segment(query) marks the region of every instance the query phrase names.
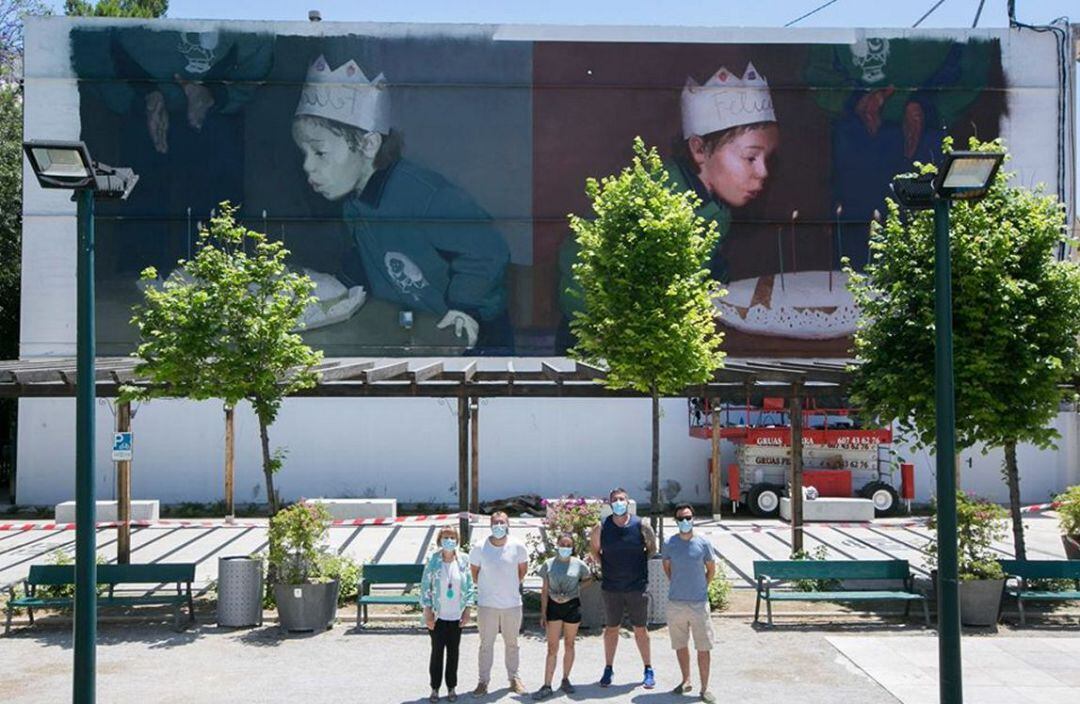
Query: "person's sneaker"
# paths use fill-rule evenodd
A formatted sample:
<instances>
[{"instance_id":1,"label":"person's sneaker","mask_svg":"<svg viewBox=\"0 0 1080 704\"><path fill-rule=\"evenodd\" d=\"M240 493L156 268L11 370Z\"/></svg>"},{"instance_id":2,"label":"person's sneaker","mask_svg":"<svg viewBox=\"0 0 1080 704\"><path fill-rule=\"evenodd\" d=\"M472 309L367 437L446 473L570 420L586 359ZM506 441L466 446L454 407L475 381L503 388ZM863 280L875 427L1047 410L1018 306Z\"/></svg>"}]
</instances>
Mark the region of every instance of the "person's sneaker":
<instances>
[{"instance_id":1,"label":"person's sneaker","mask_svg":"<svg viewBox=\"0 0 1080 704\"><path fill-rule=\"evenodd\" d=\"M613 667L609 665L605 667L602 677L599 683L601 687L608 687L612 684L613 676Z\"/></svg>"},{"instance_id":2,"label":"person's sneaker","mask_svg":"<svg viewBox=\"0 0 1080 704\"><path fill-rule=\"evenodd\" d=\"M509 688L512 693L517 694L526 694L527 690L524 685L520 678L515 677L510 680Z\"/></svg>"},{"instance_id":3,"label":"person's sneaker","mask_svg":"<svg viewBox=\"0 0 1080 704\"><path fill-rule=\"evenodd\" d=\"M458 697L457 696L455 689L452 688L448 690L448 694L447 698L449 702L456 702Z\"/></svg>"},{"instance_id":4,"label":"person's sneaker","mask_svg":"<svg viewBox=\"0 0 1080 704\"><path fill-rule=\"evenodd\" d=\"M546 699L553 695L553 691L550 686L545 684L536 692L532 694L532 699L538 701Z\"/></svg>"},{"instance_id":5,"label":"person's sneaker","mask_svg":"<svg viewBox=\"0 0 1080 704\"><path fill-rule=\"evenodd\" d=\"M485 682L479 682L476 687L471 693L471 697L480 697L488 695L488 684Z\"/></svg>"},{"instance_id":6,"label":"person's sneaker","mask_svg":"<svg viewBox=\"0 0 1080 704\"><path fill-rule=\"evenodd\" d=\"M710 692L706 690L701 692L700 696L700 700L708 704L716 704L717 700L715 696Z\"/></svg>"},{"instance_id":7,"label":"person's sneaker","mask_svg":"<svg viewBox=\"0 0 1080 704\"><path fill-rule=\"evenodd\" d=\"M681 682L672 690L672 694L680 695L689 694L692 690L692 685L688 682Z\"/></svg>"},{"instance_id":8,"label":"person's sneaker","mask_svg":"<svg viewBox=\"0 0 1080 704\"><path fill-rule=\"evenodd\" d=\"M655 687L655 677L653 669L648 666L644 668L643 687L647 689L651 689Z\"/></svg>"},{"instance_id":9,"label":"person's sneaker","mask_svg":"<svg viewBox=\"0 0 1080 704\"><path fill-rule=\"evenodd\" d=\"M563 678L560 688L563 692L568 694L572 694L576 692L576 688L572 685L568 678Z\"/></svg>"}]
</instances>

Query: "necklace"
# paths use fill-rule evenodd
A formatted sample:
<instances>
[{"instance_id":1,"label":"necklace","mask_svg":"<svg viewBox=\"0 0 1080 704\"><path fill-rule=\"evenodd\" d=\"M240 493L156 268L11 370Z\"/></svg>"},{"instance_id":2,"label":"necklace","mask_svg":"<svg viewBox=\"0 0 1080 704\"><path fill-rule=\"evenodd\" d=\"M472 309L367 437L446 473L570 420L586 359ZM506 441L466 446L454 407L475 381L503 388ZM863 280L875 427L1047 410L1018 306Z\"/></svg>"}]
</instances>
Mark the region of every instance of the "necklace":
<instances>
[{"instance_id":1,"label":"necklace","mask_svg":"<svg viewBox=\"0 0 1080 704\"><path fill-rule=\"evenodd\" d=\"M451 569L449 563L444 563L444 567L447 586L446 595L447 599L454 599L454 593Z\"/></svg>"}]
</instances>

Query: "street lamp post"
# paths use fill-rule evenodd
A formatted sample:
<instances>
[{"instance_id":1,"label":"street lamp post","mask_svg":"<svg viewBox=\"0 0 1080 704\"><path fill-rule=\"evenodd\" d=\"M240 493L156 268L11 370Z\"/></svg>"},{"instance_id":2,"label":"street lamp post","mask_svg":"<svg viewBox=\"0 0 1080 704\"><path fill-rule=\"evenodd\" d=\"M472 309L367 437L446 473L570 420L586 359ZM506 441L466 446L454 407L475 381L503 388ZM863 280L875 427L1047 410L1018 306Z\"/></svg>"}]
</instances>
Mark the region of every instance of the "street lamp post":
<instances>
[{"instance_id":1,"label":"street lamp post","mask_svg":"<svg viewBox=\"0 0 1080 704\"><path fill-rule=\"evenodd\" d=\"M94 257L94 206L96 196L127 198L139 178L129 169L115 169L92 161L85 145L81 142L27 141L23 147L41 187L73 190L77 205L78 240L77 251L76 454L76 525L73 700L76 704L91 704L95 701L96 583L95 484L95 419L94 414L95 382Z\"/></svg>"},{"instance_id":2,"label":"street lamp post","mask_svg":"<svg viewBox=\"0 0 1080 704\"><path fill-rule=\"evenodd\" d=\"M893 189L901 205L913 209L932 209L934 223L936 439L935 443L937 496L938 569L937 580L939 674L939 700L941 704L959 704L963 702L958 574L955 445L955 405L952 328L951 262L949 232L949 213L951 200L977 200L986 194L1005 155L995 152L951 152L937 174L895 179Z\"/></svg>"}]
</instances>

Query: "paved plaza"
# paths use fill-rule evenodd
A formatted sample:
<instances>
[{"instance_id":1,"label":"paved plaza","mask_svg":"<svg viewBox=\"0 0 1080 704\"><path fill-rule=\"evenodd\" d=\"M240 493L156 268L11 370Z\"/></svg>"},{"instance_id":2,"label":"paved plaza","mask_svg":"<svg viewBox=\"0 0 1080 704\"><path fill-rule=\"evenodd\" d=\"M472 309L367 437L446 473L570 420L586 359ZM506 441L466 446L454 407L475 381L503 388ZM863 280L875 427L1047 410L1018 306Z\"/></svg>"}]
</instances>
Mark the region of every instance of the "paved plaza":
<instances>
[{"instance_id":1,"label":"paved plaza","mask_svg":"<svg viewBox=\"0 0 1080 704\"><path fill-rule=\"evenodd\" d=\"M247 631L216 628L212 609L203 604L195 627L177 634L166 621L114 619L108 610L101 612L98 654L98 701L114 704L153 702L262 703L297 701L397 703L426 702L427 636L409 616L356 631L353 607L342 609L338 625L324 634L283 636L273 623ZM756 559L785 559L790 551L790 528L780 522L726 518L699 526L720 557L735 588L730 609L715 620L718 637L711 688L721 701L868 704L930 704L936 701L936 640L915 618L908 622L829 607L786 604L777 610L776 629L753 626L752 562ZM1004 624L996 635L982 628L964 638L966 700L980 703L1073 702L1080 679L1080 625L1074 611L1018 629ZM0 641L0 671L4 704L42 704L71 701L71 620L61 616L48 618L31 629L20 625ZM265 521L242 520L237 527L215 522L163 523L133 531L134 562L196 562L201 591L215 578L218 556L254 554L266 549ZM695 700L669 694L678 671L665 628L653 628L653 652L659 685L650 691L640 688L640 662L629 633L624 633L617 658L615 685L603 690L595 684L604 663L600 635L582 631L574 680L581 685L576 694L555 701L675 703ZM930 536L923 520L898 518L861 525L812 525L806 529L807 548L823 545L833 559L908 558L917 576L927 575L924 548ZM340 527L331 530L332 548L364 562L415 562L431 550L435 527L409 523L391 526ZM56 550L71 552L75 535L70 531L31 529L0 531L0 584L14 583ZM1032 515L1026 522L1030 557L1047 559L1063 557L1054 516ZM522 676L531 691L541 684L544 647L534 618L528 619L522 642ZM475 686L477 633L470 627L463 638L459 691ZM497 653L493 693L484 702L532 701L507 691ZM101 557L115 560L115 530L99 530ZM518 538L539 530L538 520L518 519L513 529ZM474 540L486 538L486 526L477 523ZM1012 556L1007 542L995 546L1002 557Z\"/></svg>"}]
</instances>

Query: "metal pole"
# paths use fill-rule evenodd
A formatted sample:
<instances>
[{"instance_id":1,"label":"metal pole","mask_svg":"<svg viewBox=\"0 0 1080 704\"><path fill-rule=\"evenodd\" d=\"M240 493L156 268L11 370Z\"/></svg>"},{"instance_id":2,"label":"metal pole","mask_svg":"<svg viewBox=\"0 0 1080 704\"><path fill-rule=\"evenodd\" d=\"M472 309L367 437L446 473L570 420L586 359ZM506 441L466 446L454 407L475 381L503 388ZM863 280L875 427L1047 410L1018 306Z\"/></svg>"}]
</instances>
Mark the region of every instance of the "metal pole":
<instances>
[{"instance_id":1,"label":"metal pole","mask_svg":"<svg viewBox=\"0 0 1080 704\"><path fill-rule=\"evenodd\" d=\"M953 381L953 367L951 269L949 233L949 200L936 198L934 205L935 257L935 327L936 449L938 575L937 581L940 704L962 704L961 635L959 608L955 459L955 403Z\"/></svg>"},{"instance_id":2,"label":"metal pole","mask_svg":"<svg viewBox=\"0 0 1080 704\"><path fill-rule=\"evenodd\" d=\"M791 458L791 493L790 497L791 519L791 539L793 555L802 552L804 548L803 521L803 418L799 384L792 384L790 402Z\"/></svg>"},{"instance_id":3,"label":"metal pole","mask_svg":"<svg viewBox=\"0 0 1080 704\"><path fill-rule=\"evenodd\" d=\"M94 193L92 189L77 190L78 250L77 263L77 375L76 422L76 522L74 632L74 658L73 703L78 704L94 704L96 697L96 576L95 491L95 332L94 309Z\"/></svg>"},{"instance_id":4,"label":"metal pole","mask_svg":"<svg viewBox=\"0 0 1080 704\"><path fill-rule=\"evenodd\" d=\"M117 563L122 564L129 564L131 547L130 541L131 533L130 513L131 505L131 460L122 460L117 462L117 518L118 524L117 551ZM129 401L123 401L116 404L116 412L117 432L131 432L131 405Z\"/></svg>"},{"instance_id":5,"label":"metal pole","mask_svg":"<svg viewBox=\"0 0 1080 704\"><path fill-rule=\"evenodd\" d=\"M721 455L720 446L720 423L719 410L713 405L719 405L716 399L707 399L706 409L710 413L711 423L711 431L710 435L711 445L710 464L711 474L710 495L714 520L719 520L721 515L721 490L720 459Z\"/></svg>"},{"instance_id":6,"label":"metal pole","mask_svg":"<svg viewBox=\"0 0 1080 704\"><path fill-rule=\"evenodd\" d=\"M468 514L469 482L469 422L468 399L462 390L458 397L458 457L459 461L458 472L459 525L460 537L463 542L469 540L470 523Z\"/></svg>"},{"instance_id":7,"label":"metal pole","mask_svg":"<svg viewBox=\"0 0 1080 704\"><path fill-rule=\"evenodd\" d=\"M478 514L479 510L479 411L480 401L479 397L472 397L469 402L471 411L470 428L471 440L470 438L471 461L470 501L469 508L470 512Z\"/></svg>"}]
</instances>

